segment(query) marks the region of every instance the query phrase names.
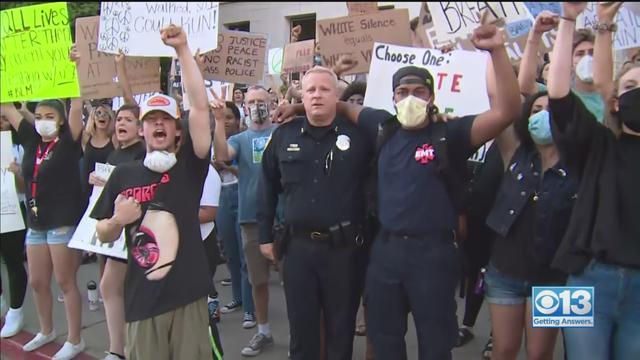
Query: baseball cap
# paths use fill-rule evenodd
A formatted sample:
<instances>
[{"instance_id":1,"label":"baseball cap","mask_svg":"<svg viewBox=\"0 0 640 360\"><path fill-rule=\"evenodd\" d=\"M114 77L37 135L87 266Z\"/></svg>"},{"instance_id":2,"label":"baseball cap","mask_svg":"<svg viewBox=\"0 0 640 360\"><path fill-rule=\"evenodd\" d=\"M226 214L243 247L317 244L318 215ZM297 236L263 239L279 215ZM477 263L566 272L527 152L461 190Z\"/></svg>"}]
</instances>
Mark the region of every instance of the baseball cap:
<instances>
[{"instance_id":1,"label":"baseball cap","mask_svg":"<svg viewBox=\"0 0 640 360\"><path fill-rule=\"evenodd\" d=\"M401 83L401 79L405 77L410 75L418 77L421 80L420 83L423 84L429 88L432 94L434 93L434 81L432 76L427 69L419 67L413 66L409 66L399 69L393 76L392 84L394 92ZM410 82L415 84L416 82Z\"/></svg>"},{"instance_id":2,"label":"baseball cap","mask_svg":"<svg viewBox=\"0 0 640 360\"><path fill-rule=\"evenodd\" d=\"M162 94L157 94L148 99L141 104L140 105L140 114L139 119L143 120L144 116L153 111L160 111L164 112L175 119L180 119L180 114L179 110L178 105L175 99L169 96Z\"/></svg>"}]
</instances>

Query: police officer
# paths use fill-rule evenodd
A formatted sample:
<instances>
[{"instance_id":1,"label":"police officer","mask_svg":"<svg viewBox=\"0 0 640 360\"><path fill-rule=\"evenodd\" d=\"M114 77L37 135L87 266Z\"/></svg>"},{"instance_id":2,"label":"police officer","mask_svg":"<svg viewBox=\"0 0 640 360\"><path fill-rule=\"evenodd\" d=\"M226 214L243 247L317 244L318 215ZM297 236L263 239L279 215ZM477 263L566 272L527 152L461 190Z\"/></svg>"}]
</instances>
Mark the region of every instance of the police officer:
<instances>
[{"instance_id":1,"label":"police officer","mask_svg":"<svg viewBox=\"0 0 640 360\"><path fill-rule=\"evenodd\" d=\"M396 117L384 111L341 102L337 109L355 123L369 139L377 139L378 157L377 165L379 218L382 228L372 246L366 284L366 300L368 304L367 330L373 344L376 359L406 359L406 346L404 340L407 329L407 314L411 311L416 325L419 347L419 359L450 359L457 335L455 291L459 269L458 253L454 238L457 217L454 202L457 193L455 183L463 183L462 178L467 159L477 147L501 133L520 113L520 101L518 85L504 46L503 33L491 24L484 24L475 30L472 40L477 48L489 51L499 87L494 100L495 106L478 116L468 116L439 125L434 122L437 112L434 104L434 80L426 69L410 66L398 70L393 77L393 98L397 112ZM300 108L279 109L281 119Z\"/></svg>"},{"instance_id":2,"label":"police officer","mask_svg":"<svg viewBox=\"0 0 640 360\"><path fill-rule=\"evenodd\" d=\"M285 245L277 248L284 253L283 276L291 336L290 349L291 359L319 360L320 346L320 314L323 309L326 332L326 354L328 359L351 360L355 322L362 281L361 261L362 245L361 228L364 214L363 183L370 162L371 146L354 125L344 118L336 116L337 92L337 77L330 69L315 67L306 73L302 81L304 107L308 115L284 124L275 131L263 155L263 170L258 199L258 217L262 252L267 258L274 259L274 247L271 233L279 193L284 194Z\"/></svg>"}]
</instances>

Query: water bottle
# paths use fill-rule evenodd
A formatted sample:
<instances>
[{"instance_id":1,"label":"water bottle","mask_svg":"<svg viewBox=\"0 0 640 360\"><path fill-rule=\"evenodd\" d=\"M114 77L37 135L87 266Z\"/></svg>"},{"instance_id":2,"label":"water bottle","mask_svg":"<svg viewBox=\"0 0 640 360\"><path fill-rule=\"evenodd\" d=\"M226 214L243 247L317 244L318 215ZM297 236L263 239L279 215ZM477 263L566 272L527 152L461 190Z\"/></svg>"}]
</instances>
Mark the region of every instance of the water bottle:
<instances>
[{"instance_id":1,"label":"water bottle","mask_svg":"<svg viewBox=\"0 0 640 360\"><path fill-rule=\"evenodd\" d=\"M479 274L476 282L474 291L476 295L482 295L484 292L484 277L486 272L486 268L482 268Z\"/></svg>"},{"instance_id":2,"label":"water bottle","mask_svg":"<svg viewBox=\"0 0 640 360\"><path fill-rule=\"evenodd\" d=\"M98 294L97 285L95 281L89 281L87 285L88 294L89 308L90 311L96 311L99 309L98 300L99 295Z\"/></svg>"}]
</instances>

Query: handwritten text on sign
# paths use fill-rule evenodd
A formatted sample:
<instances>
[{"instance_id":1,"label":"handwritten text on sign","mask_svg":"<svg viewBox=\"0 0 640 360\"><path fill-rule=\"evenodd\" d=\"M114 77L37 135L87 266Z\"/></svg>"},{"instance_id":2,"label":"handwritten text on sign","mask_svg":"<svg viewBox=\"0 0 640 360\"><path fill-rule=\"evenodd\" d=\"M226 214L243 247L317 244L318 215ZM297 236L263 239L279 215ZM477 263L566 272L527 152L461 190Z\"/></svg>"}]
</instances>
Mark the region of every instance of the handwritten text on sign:
<instances>
[{"instance_id":1,"label":"handwritten text on sign","mask_svg":"<svg viewBox=\"0 0 640 360\"><path fill-rule=\"evenodd\" d=\"M624 7L621 7L614 22L618 25L618 30L614 33L613 44L614 49L619 50L632 48L640 46L640 14L636 14ZM593 2L589 2L584 12L579 17L577 20L577 27L590 29L597 21L596 9L597 3Z\"/></svg>"},{"instance_id":2,"label":"handwritten text on sign","mask_svg":"<svg viewBox=\"0 0 640 360\"><path fill-rule=\"evenodd\" d=\"M318 21L316 32L320 50L325 66L332 67L343 54L350 54L359 64L345 74L364 73L369 72L369 65L371 61L371 50L374 42L383 42L392 44L410 46L411 42L409 22L409 14L407 9L399 9L395 10L388 10L375 13L322 20Z\"/></svg>"},{"instance_id":3,"label":"handwritten text on sign","mask_svg":"<svg viewBox=\"0 0 640 360\"><path fill-rule=\"evenodd\" d=\"M66 2L49 3L0 11L0 101L5 102L36 99L45 99L71 97L76 97L80 94L75 64L69 60L69 50L72 43Z\"/></svg>"},{"instance_id":4,"label":"handwritten text on sign","mask_svg":"<svg viewBox=\"0 0 640 360\"><path fill-rule=\"evenodd\" d=\"M215 50L204 54L204 61L205 67L202 75L207 79L229 82L249 84L258 84L263 78L267 47L267 39L266 35L235 31L236 32L221 32L218 36L218 41L219 47Z\"/></svg>"},{"instance_id":5,"label":"handwritten text on sign","mask_svg":"<svg viewBox=\"0 0 640 360\"><path fill-rule=\"evenodd\" d=\"M454 42L458 39L464 39L471 35L474 29L480 25L480 14L485 10L489 11L489 20L504 19L507 24L521 20L530 19L529 14L522 2L433 2L428 4L433 20L435 34L429 35L439 43L448 42Z\"/></svg>"},{"instance_id":6,"label":"handwritten text on sign","mask_svg":"<svg viewBox=\"0 0 640 360\"><path fill-rule=\"evenodd\" d=\"M310 40L300 41L292 43L286 44L284 50L284 55L282 68L282 72L287 74L305 72L310 69L313 65L315 41L312 39Z\"/></svg>"},{"instance_id":7,"label":"handwritten text on sign","mask_svg":"<svg viewBox=\"0 0 640 360\"><path fill-rule=\"evenodd\" d=\"M487 55L483 53L464 51L454 51L444 54L437 50L406 47L380 43L375 43L373 53L364 105L385 110L391 113L395 113L392 98L392 78L394 73L403 67L410 66L425 67L434 77L435 101L441 112L460 116L481 113L489 109L489 105L486 87L486 73Z\"/></svg>"},{"instance_id":8,"label":"handwritten text on sign","mask_svg":"<svg viewBox=\"0 0 640 360\"><path fill-rule=\"evenodd\" d=\"M108 98L121 95L122 90L118 83L114 55L101 52L97 50L99 17L95 16L76 19L76 46L81 55L82 60L78 67L78 73L82 96L89 99ZM160 90L160 64L158 58L126 57L125 62L128 77L132 87L134 94L151 92Z\"/></svg>"},{"instance_id":9,"label":"handwritten text on sign","mask_svg":"<svg viewBox=\"0 0 640 360\"><path fill-rule=\"evenodd\" d=\"M172 24L182 27L187 34L190 48L194 53L198 49L203 53L217 48L218 18L218 2L101 2L101 8L99 50L110 53L118 53L120 49L126 54L133 56L175 56L175 50L163 43L160 36L160 30Z\"/></svg>"}]
</instances>

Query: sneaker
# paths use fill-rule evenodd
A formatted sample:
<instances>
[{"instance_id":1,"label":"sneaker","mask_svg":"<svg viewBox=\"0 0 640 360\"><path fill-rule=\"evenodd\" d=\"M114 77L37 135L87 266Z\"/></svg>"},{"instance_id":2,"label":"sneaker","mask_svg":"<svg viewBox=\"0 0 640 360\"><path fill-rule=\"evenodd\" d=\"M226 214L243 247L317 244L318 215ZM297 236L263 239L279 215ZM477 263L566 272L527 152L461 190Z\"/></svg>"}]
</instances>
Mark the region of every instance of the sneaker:
<instances>
[{"instance_id":1,"label":"sneaker","mask_svg":"<svg viewBox=\"0 0 640 360\"><path fill-rule=\"evenodd\" d=\"M52 360L70 360L82 352L85 348L85 343L82 338L79 343L75 345L70 343L71 342L66 341L60 350L53 356Z\"/></svg>"},{"instance_id":2,"label":"sneaker","mask_svg":"<svg viewBox=\"0 0 640 360\"><path fill-rule=\"evenodd\" d=\"M482 358L485 360L490 360L492 357L492 347L493 349L492 337L490 337L488 341L483 350L482 354Z\"/></svg>"},{"instance_id":3,"label":"sneaker","mask_svg":"<svg viewBox=\"0 0 640 360\"><path fill-rule=\"evenodd\" d=\"M257 323L255 315L252 313L245 312L244 314L242 327L245 329L250 329L256 326Z\"/></svg>"},{"instance_id":4,"label":"sneaker","mask_svg":"<svg viewBox=\"0 0 640 360\"><path fill-rule=\"evenodd\" d=\"M221 285L224 286L229 286L233 283L232 282L230 278L225 279L221 280Z\"/></svg>"},{"instance_id":5,"label":"sneaker","mask_svg":"<svg viewBox=\"0 0 640 360\"><path fill-rule=\"evenodd\" d=\"M218 298L213 298L208 301L208 310L210 319L213 319L216 324L220 321L220 311L219 302Z\"/></svg>"},{"instance_id":6,"label":"sneaker","mask_svg":"<svg viewBox=\"0 0 640 360\"><path fill-rule=\"evenodd\" d=\"M260 333L256 333L250 341L248 345L241 350L241 355L246 356L255 356L261 353L263 349L273 345L274 343L272 336L267 336Z\"/></svg>"},{"instance_id":7,"label":"sneaker","mask_svg":"<svg viewBox=\"0 0 640 360\"><path fill-rule=\"evenodd\" d=\"M64 297L63 293L59 293L57 297L57 301L61 303L65 302L64 301Z\"/></svg>"},{"instance_id":8,"label":"sneaker","mask_svg":"<svg viewBox=\"0 0 640 360\"><path fill-rule=\"evenodd\" d=\"M222 314L226 314L231 313L237 310L242 306L242 302L235 300L234 300L229 303L221 308L221 310L220 310Z\"/></svg>"},{"instance_id":9,"label":"sneaker","mask_svg":"<svg viewBox=\"0 0 640 360\"><path fill-rule=\"evenodd\" d=\"M46 335L39 332L33 339L23 346L23 351L28 352L35 350L49 343L54 341L57 336L55 330L52 330L50 334Z\"/></svg>"},{"instance_id":10,"label":"sneaker","mask_svg":"<svg viewBox=\"0 0 640 360\"><path fill-rule=\"evenodd\" d=\"M123 360L126 358L123 356L119 356L111 352L104 352L108 355L102 360Z\"/></svg>"},{"instance_id":11,"label":"sneaker","mask_svg":"<svg viewBox=\"0 0 640 360\"><path fill-rule=\"evenodd\" d=\"M6 315L5 319L5 323L0 332L0 338L7 338L11 337L15 335L21 331L24 325L24 315L21 307L18 309L9 309Z\"/></svg>"},{"instance_id":12,"label":"sneaker","mask_svg":"<svg viewBox=\"0 0 640 360\"><path fill-rule=\"evenodd\" d=\"M469 342L474 338L474 336L470 329L466 328L463 327L458 330L458 335L457 342L455 346L456 347L460 347L465 345Z\"/></svg>"}]
</instances>

